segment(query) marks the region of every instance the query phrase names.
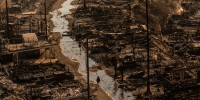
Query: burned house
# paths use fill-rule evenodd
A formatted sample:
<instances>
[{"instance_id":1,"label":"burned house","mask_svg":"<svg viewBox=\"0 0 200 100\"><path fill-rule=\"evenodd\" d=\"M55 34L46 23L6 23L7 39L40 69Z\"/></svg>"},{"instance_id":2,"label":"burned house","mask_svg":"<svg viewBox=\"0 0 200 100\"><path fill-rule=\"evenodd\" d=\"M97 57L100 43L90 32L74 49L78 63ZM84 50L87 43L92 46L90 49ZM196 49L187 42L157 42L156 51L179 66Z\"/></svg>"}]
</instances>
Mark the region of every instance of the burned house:
<instances>
[{"instance_id":1,"label":"burned house","mask_svg":"<svg viewBox=\"0 0 200 100\"><path fill-rule=\"evenodd\" d=\"M195 76L199 58L199 9L199 1L191 0L180 0L174 1L150 0L148 6L145 1L139 0L109 0L93 1L87 0L87 10L81 5L82 1L73 2L73 5L80 5L77 10L73 10L73 18L75 23L72 23L70 32L73 33L71 37L75 38L84 48L89 47L89 57L101 64L107 66L107 68L116 71L110 75L117 78L122 85L127 84L134 91L133 87L135 86L134 82L140 84L137 88L147 85L145 82L149 79L152 89L161 88L162 94L157 97L169 98L164 96L165 95L172 93L176 90L182 90L177 86L173 87L174 90L164 90L160 84L165 80L160 80L165 78L168 82L163 86L172 86L175 84L184 84L187 88L186 90L190 91L189 87L186 86L191 83L191 93L195 91L194 87L199 87L193 83L198 78ZM168 77L173 74L177 80L181 77L181 81L174 82ZM162 76L159 80L157 77L155 71L162 73L157 76ZM171 65L172 71L164 71ZM186 72L186 68L191 69L191 71ZM89 44L84 40L89 39ZM148 75L147 65L150 70ZM196 64L194 69L192 64ZM147 12L146 7L148 7L148 15ZM192 93L191 97L195 95ZM148 19L148 25L146 24ZM176 94L182 93L183 91ZM166 88L170 89L170 87Z\"/></svg>"},{"instance_id":2,"label":"burned house","mask_svg":"<svg viewBox=\"0 0 200 100\"><path fill-rule=\"evenodd\" d=\"M2 12L6 10L6 0L1 0L0 3L0 12ZM11 0L8 0L7 3L9 5L7 5L10 9L11 5Z\"/></svg>"},{"instance_id":3,"label":"burned house","mask_svg":"<svg viewBox=\"0 0 200 100\"><path fill-rule=\"evenodd\" d=\"M24 98L31 99L29 98L42 99L40 98L47 99L58 98L58 96L54 96L50 95L52 92L62 94L64 90L66 93L71 89L80 91L80 87L83 86L78 81L74 80L74 74L69 71L69 66L61 63L56 57L54 52L52 51L53 47L58 45L58 38L52 38L52 33L47 29L48 25L46 15L46 10L42 13L38 14L37 9L32 10L28 9L19 11L20 14L13 14L12 9L15 9L15 7L23 6L23 3L28 3L34 6L39 6L44 3L43 1L38 3L34 0L25 1L23 0L19 0L11 2L12 5L11 8L6 8L7 12L3 15L1 15L0 30L0 61L0 66L2 70L1 73L5 73L0 77L5 77L5 80L0 82L1 86L0 85L1 89L4 88L2 95L1 93L1 98L8 98L12 99L17 98ZM10 92L8 89L9 89L18 93ZM57 88L63 89L62 91L58 91ZM68 95L63 95L64 98L68 97ZM51 88L51 93L47 91ZM11 83L4 84L9 81ZM16 88L12 87L14 86L19 86ZM8 84L10 86L4 86ZM5 1L1 1L0 4L3 2ZM19 90L20 92L22 95L19 94Z\"/></svg>"}]
</instances>

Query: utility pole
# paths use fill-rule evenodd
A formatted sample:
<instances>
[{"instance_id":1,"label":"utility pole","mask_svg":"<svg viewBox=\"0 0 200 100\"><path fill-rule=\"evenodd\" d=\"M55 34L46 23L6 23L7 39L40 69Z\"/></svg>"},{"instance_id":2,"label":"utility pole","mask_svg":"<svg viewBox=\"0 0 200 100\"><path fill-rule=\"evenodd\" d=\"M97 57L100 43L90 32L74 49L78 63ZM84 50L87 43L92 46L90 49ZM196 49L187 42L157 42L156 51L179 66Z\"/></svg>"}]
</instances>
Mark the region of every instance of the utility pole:
<instances>
[{"instance_id":1,"label":"utility pole","mask_svg":"<svg viewBox=\"0 0 200 100\"><path fill-rule=\"evenodd\" d=\"M135 31L134 33L131 29L132 41L131 40L132 49L133 57L132 57L135 62L135 51L136 45L135 40L136 42L135 37ZM129 6L131 8L127 9L129 10L129 17L128 18L130 19L126 22L129 22L126 24L130 26L128 23L131 23L128 21L131 21L132 15L132 7L130 3ZM131 0L130 2L132 2Z\"/></svg>"},{"instance_id":2,"label":"utility pole","mask_svg":"<svg viewBox=\"0 0 200 100\"><path fill-rule=\"evenodd\" d=\"M42 34L43 32L43 21L42 12L40 18L41 18L40 21L40 30Z\"/></svg>"},{"instance_id":3,"label":"utility pole","mask_svg":"<svg viewBox=\"0 0 200 100\"><path fill-rule=\"evenodd\" d=\"M86 43L86 62L87 76L87 92L88 100L90 100L90 92L89 85L90 87L89 80L89 63L88 50L88 38L87 36Z\"/></svg>"},{"instance_id":4,"label":"utility pole","mask_svg":"<svg viewBox=\"0 0 200 100\"><path fill-rule=\"evenodd\" d=\"M45 0L44 4L45 16L45 34L46 40L48 40L48 36L46 35L48 35L47 30L48 32L47 27L47 10L46 5L47 7L46 2L46 0Z\"/></svg>"},{"instance_id":5,"label":"utility pole","mask_svg":"<svg viewBox=\"0 0 200 100\"><path fill-rule=\"evenodd\" d=\"M87 99L90 100L90 89L89 76L89 61L88 48L88 42L89 34L86 39L86 63L87 77ZM85 15L87 10L86 4L86 0L84 0L84 9Z\"/></svg>"},{"instance_id":6,"label":"utility pole","mask_svg":"<svg viewBox=\"0 0 200 100\"><path fill-rule=\"evenodd\" d=\"M150 47L149 43L150 41L149 34L150 36L149 31L149 13L148 9L149 11L148 4L148 0L146 0L146 20L147 34L147 38L146 36L147 40L147 86L146 95L149 97L151 95L150 86L150 48L149 45Z\"/></svg>"},{"instance_id":7,"label":"utility pole","mask_svg":"<svg viewBox=\"0 0 200 100\"><path fill-rule=\"evenodd\" d=\"M8 1L6 0L6 29L7 35L8 37L10 33L9 28L9 19L8 6Z\"/></svg>"},{"instance_id":8,"label":"utility pole","mask_svg":"<svg viewBox=\"0 0 200 100\"><path fill-rule=\"evenodd\" d=\"M114 76L114 80L116 80L117 76L117 69L118 61L116 56L115 55L113 59L114 63L113 61L114 65L114 69L115 75Z\"/></svg>"},{"instance_id":9,"label":"utility pole","mask_svg":"<svg viewBox=\"0 0 200 100\"><path fill-rule=\"evenodd\" d=\"M84 10L88 9L87 8L86 4L86 0L84 0Z\"/></svg>"}]
</instances>

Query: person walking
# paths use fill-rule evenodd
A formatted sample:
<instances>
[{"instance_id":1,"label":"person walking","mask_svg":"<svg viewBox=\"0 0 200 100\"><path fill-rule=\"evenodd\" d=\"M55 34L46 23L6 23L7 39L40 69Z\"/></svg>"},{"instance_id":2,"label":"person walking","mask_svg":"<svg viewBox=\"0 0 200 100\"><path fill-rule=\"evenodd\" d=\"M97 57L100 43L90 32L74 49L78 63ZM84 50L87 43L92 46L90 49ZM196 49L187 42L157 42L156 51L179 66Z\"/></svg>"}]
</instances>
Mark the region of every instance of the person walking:
<instances>
[{"instance_id":1,"label":"person walking","mask_svg":"<svg viewBox=\"0 0 200 100\"><path fill-rule=\"evenodd\" d=\"M99 86L100 78L98 75L96 80L97 84L97 88Z\"/></svg>"}]
</instances>

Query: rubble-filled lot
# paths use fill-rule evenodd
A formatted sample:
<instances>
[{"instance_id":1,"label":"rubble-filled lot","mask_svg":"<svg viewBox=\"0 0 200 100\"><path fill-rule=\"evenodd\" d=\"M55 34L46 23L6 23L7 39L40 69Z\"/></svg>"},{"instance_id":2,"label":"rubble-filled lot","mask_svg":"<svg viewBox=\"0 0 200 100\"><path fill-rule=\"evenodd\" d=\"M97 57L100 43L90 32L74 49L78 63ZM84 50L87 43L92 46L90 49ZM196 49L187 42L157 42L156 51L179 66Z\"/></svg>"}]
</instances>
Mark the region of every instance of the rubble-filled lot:
<instances>
[{"instance_id":1,"label":"rubble-filled lot","mask_svg":"<svg viewBox=\"0 0 200 100\"><path fill-rule=\"evenodd\" d=\"M141 91L139 91L144 93L143 88L145 87L147 75L146 74L147 58L146 48L147 46L146 35L146 31L147 33L145 13L146 13L145 2L141 1L134 0L134 2L127 0L121 1L87 1L87 7L86 9L82 6L83 2L79 1L75 1L71 4L80 6L76 9L73 9L72 19L68 18L70 25L70 31L65 34L69 33L81 46L86 47L86 45L89 45L89 53L90 57L98 63L104 65L112 71L107 71L107 74L118 80L120 84L124 84L123 80L127 86L124 90L137 90L139 87ZM151 87L154 95L156 96L158 92L162 91L158 98L165 92L161 85L163 81L156 77L159 76L156 72L162 73L165 78L172 74L172 78L167 81L174 81L176 80L175 84L186 83L192 78L196 80L196 70L199 63L194 61L198 59L198 34L199 32L197 28L199 24L198 17L199 19L199 13L198 4L192 5L196 1L188 1L182 2L179 0L172 2L168 1L154 1L150 2L149 20L150 26L148 31L150 32L150 73ZM159 6L159 5L155 7L153 4L156 3L165 4L167 2L168 4L167 6L163 5L163 7ZM173 70L180 70L176 73L166 70L170 68ZM162 9L159 14L154 11L159 9L158 8ZM191 69L186 71L186 68ZM186 72L181 72L182 69ZM170 83L171 86L175 83ZM86 42L87 38L89 43ZM140 85L134 84L135 82ZM197 0L196 3L200 3ZM169 74L165 76L165 73ZM113 69L115 71L113 74ZM178 90L178 88L174 88ZM176 77L174 76L179 75Z\"/></svg>"},{"instance_id":2,"label":"rubble-filled lot","mask_svg":"<svg viewBox=\"0 0 200 100\"><path fill-rule=\"evenodd\" d=\"M86 96L86 89L83 81L79 80L75 80L74 74L69 69L69 65L60 63L52 50L53 47L58 45L59 38L53 37L52 33L48 30L49 24L46 17L50 16L45 16L51 8L51 6L58 0L47 0L47 3L43 0L33 0L27 1L21 0L15 1L15 0L9 3L8 13L0 11L0 38L1 42L0 53L1 58L0 61L0 70L1 68L0 77L0 99L5 100L19 100L42 99L74 99L80 98L84 99Z\"/></svg>"}]
</instances>

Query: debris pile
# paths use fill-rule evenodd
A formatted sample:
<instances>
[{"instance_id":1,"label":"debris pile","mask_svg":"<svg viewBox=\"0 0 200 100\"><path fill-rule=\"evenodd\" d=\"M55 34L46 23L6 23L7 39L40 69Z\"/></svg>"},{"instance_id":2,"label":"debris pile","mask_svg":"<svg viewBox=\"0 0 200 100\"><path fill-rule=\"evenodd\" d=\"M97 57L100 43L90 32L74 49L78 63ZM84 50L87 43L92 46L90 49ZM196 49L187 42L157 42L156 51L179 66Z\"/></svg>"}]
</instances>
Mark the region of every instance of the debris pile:
<instances>
[{"instance_id":1,"label":"debris pile","mask_svg":"<svg viewBox=\"0 0 200 100\"><path fill-rule=\"evenodd\" d=\"M3 12L0 7L0 41L0 67L1 72L0 77L0 99L7 100L21 100L44 99L64 99L85 97L86 90L83 85L79 80L74 80L74 74L69 70L69 66L64 64L60 63L52 50L54 46L58 46L58 42L59 38L52 38L52 33L48 31L47 12L50 8L49 6L53 4L56 0L47 0L47 2L43 0L9 0L8 8L4 7L7 12ZM2 2L1 0L0 6Z\"/></svg>"},{"instance_id":2,"label":"debris pile","mask_svg":"<svg viewBox=\"0 0 200 100\"><path fill-rule=\"evenodd\" d=\"M199 1L194 1L182 0L172 1L168 0L164 1L160 1L156 0L150 1L149 8L149 30L147 30L146 21L146 5L145 1L133 0L134 1L126 0L118 1L114 0L92 1L88 0L85 8L82 1L75 1L71 4L80 6L79 8L72 10L74 12L70 16L74 16L71 18L67 18L70 23L70 31L66 33L71 35L80 45L86 49L87 45L88 45L89 56L97 62L107 67L107 69L114 70L114 73L110 73L111 71L106 72L121 84L119 87L131 91L135 91L144 90L147 78L146 69L148 57L150 60L150 76L151 88L153 91L154 98L164 98L168 95L166 98L177 98L176 94L170 95L175 90L164 91L165 86L174 86L174 80L176 84L183 84L186 88L190 82L194 82L197 78L196 74L197 72L199 56L198 49L199 51L199 35L198 37L199 29L197 28L199 25ZM149 31L150 45L150 56L147 56L147 31ZM192 85L185 90L194 91L192 87L193 86L197 88L197 85ZM181 90L180 95L184 92L178 86L173 88L176 90ZM166 84L162 86L163 78L168 80L170 82L163 82ZM160 13L155 13L158 9Z\"/></svg>"}]
</instances>

